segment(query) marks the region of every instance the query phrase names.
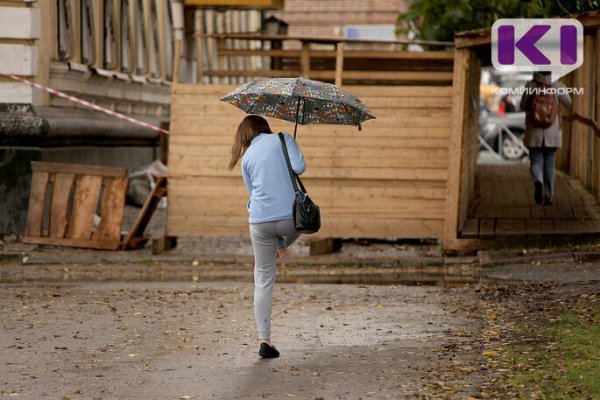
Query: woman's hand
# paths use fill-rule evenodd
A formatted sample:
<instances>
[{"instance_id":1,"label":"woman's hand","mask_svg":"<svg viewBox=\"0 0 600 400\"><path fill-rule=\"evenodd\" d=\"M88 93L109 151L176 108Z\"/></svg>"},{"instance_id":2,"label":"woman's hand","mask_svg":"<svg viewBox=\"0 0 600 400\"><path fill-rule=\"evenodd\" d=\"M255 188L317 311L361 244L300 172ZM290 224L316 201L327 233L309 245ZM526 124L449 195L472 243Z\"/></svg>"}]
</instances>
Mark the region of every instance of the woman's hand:
<instances>
[{"instance_id":1,"label":"woman's hand","mask_svg":"<svg viewBox=\"0 0 600 400\"><path fill-rule=\"evenodd\" d=\"M287 263L291 261L293 258L292 254L289 251L287 247L279 247L277 250L277 255L281 260L283 263Z\"/></svg>"}]
</instances>

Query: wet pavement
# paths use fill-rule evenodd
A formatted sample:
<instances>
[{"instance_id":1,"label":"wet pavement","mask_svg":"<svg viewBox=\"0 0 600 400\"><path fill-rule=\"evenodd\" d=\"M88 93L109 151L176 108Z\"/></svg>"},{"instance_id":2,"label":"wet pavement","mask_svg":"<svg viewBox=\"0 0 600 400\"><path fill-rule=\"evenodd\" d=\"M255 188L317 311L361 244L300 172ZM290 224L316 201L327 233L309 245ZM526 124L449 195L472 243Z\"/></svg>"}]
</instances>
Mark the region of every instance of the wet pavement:
<instances>
[{"instance_id":1,"label":"wet pavement","mask_svg":"<svg viewBox=\"0 0 600 400\"><path fill-rule=\"evenodd\" d=\"M463 285L458 287L279 284L275 291L272 338L282 355L278 360L258 359L252 303L252 285L248 283L222 282L75 282L48 284L1 284L0 291L2 333L0 341L0 383L2 396L32 399L246 399L274 398L327 399L462 398L479 395L483 378L481 346L474 338L481 325L472 287Z\"/></svg>"},{"instance_id":2,"label":"wet pavement","mask_svg":"<svg viewBox=\"0 0 600 400\"><path fill-rule=\"evenodd\" d=\"M600 248L595 244L578 247L489 250L462 257L445 256L438 242L345 241L340 253L309 257L307 240L301 240L290 249L297 256L292 264L278 266L273 319L273 340L283 356L274 360L259 360L252 306L252 254L248 238L181 238L175 251L153 256L149 247L128 253L27 245L5 238L0 253L0 396L28 399L297 399L498 398L493 356L498 341L511 342L511 327L493 326L499 306L497 299L489 301L490 293L526 293L520 301L533 307L547 303L548 299L528 299L529 293L545 292L554 287L567 298L582 290L595 294L585 283L600 282Z\"/></svg>"}]
</instances>

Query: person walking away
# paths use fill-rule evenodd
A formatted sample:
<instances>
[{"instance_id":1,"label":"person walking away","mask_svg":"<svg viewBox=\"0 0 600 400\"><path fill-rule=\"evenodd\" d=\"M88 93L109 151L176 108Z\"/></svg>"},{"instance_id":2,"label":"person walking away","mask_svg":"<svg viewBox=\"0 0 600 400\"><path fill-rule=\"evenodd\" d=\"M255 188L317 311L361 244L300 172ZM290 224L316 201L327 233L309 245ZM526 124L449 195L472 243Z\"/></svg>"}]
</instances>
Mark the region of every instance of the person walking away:
<instances>
[{"instance_id":1,"label":"person walking away","mask_svg":"<svg viewBox=\"0 0 600 400\"><path fill-rule=\"evenodd\" d=\"M280 354L271 341L271 327L272 299L276 273L276 258L279 257L283 262L287 262L292 258L287 248L299 237L293 220L292 209L295 195L279 136L273 133L267 121L260 116L249 115L242 120L238 127L232 147L232 157L228 168L233 169L241 157L241 164L243 180L249 194L248 204L250 236L255 260L254 273L254 309L258 332L259 347L259 356L263 358L276 358ZM306 165L301 149L289 134L283 133L293 170L299 175L305 171Z\"/></svg>"},{"instance_id":2,"label":"person walking away","mask_svg":"<svg viewBox=\"0 0 600 400\"><path fill-rule=\"evenodd\" d=\"M529 150L530 162L530 170L534 185L534 199L537 204L552 205L552 198L554 190L556 151L562 146L562 122L558 110L558 102L568 107L572 102L564 84L559 81L551 82L550 72L543 71L533 73L533 80L526 83L526 90L520 101L520 108L526 111L526 129L524 143Z\"/></svg>"}]
</instances>

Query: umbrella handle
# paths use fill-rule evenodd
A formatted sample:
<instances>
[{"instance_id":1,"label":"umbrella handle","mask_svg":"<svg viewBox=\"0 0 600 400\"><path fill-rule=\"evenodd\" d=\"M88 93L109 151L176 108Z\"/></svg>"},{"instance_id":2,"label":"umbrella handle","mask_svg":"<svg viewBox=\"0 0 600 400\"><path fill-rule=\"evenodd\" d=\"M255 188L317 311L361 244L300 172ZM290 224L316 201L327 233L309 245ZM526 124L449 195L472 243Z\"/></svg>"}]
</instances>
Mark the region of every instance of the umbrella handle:
<instances>
[{"instance_id":1,"label":"umbrella handle","mask_svg":"<svg viewBox=\"0 0 600 400\"><path fill-rule=\"evenodd\" d=\"M298 100L297 104L296 117L295 125L294 130L294 140L296 140L297 127L298 123L299 115L300 101L304 99L301 97L299 97Z\"/></svg>"}]
</instances>

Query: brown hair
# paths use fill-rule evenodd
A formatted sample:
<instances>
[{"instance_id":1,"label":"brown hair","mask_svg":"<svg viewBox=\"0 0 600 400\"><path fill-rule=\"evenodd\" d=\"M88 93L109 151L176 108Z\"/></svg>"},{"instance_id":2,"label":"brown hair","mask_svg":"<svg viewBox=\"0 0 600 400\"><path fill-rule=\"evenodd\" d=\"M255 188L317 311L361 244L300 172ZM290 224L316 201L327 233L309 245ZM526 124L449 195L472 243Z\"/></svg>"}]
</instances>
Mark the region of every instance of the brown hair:
<instances>
[{"instance_id":1,"label":"brown hair","mask_svg":"<svg viewBox=\"0 0 600 400\"><path fill-rule=\"evenodd\" d=\"M250 145L252 139L262 133L273 133L267 121L262 117L255 115L248 115L242 120L237 129L231 151L232 156L229 165L229 169L233 169L239 160L244 154Z\"/></svg>"}]
</instances>

